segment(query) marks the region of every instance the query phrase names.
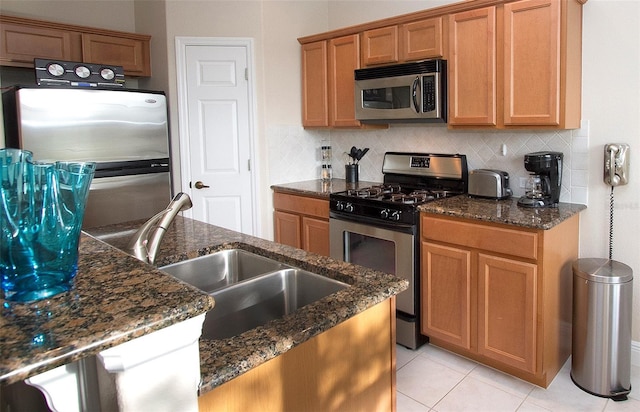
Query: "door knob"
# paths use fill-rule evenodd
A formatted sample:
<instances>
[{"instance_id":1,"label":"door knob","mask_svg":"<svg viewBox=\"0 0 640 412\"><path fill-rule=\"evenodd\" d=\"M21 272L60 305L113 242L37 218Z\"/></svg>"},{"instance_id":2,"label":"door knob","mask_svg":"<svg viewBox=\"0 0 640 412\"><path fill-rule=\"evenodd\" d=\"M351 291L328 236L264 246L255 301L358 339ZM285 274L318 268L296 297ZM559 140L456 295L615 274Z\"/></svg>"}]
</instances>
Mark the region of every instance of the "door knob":
<instances>
[{"instance_id":1,"label":"door knob","mask_svg":"<svg viewBox=\"0 0 640 412\"><path fill-rule=\"evenodd\" d=\"M202 182L201 181L197 181L194 185L195 188L198 189L208 188L211 186L206 185Z\"/></svg>"}]
</instances>

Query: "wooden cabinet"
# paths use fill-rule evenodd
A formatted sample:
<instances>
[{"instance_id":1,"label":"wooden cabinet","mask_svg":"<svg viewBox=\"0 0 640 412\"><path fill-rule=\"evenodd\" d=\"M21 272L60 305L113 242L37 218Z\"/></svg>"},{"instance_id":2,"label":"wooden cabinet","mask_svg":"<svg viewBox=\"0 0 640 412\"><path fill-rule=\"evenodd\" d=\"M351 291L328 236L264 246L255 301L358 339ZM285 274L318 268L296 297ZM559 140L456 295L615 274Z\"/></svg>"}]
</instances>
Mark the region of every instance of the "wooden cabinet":
<instances>
[{"instance_id":1,"label":"wooden cabinet","mask_svg":"<svg viewBox=\"0 0 640 412\"><path fill-rule=\"evenodd\" d=\"M274 192L274 241L325 256L329 256L329 199L321 199L284 193Z\"/></svg>"},{"instance_id":2,"label":"wooden cabinet","mask_svg":"<svg viewBox=\"0 0 640 412\"><path fill-rule=\"evenodd\" d=\"M138 39L115 37L109 35L87 34L82 34L82 49L84 61L122 66L126 75L147 76L151 76L150 63L149 43Z\"/></svg>"},{"instance_id":3,"label":"wooden cabinet","mask_svg":"<svg viewBox=\"0 0 640 412\"><path fill-rule=\"evenodd\" d=\"M355 104L354 91L355 87L354 70L360 69L360 40L358 35L351 35L333 39L328 42L329 68L328 74L329 78L329 103L330 125L334 127L360 127L360 122L355 119Z\"/></svg>"},{"instance_id":4,"label":"wooden cabinet","mask_svg":"<svg viewBox=\"0 0 640 412\"><path fill-rule=\"evenodd\" d=\"M409 61L444 57L442 16L403 24L399 26L400 35L399 33L400 61Z\"/></svg>"},{"instance_id":5,"label":"wooden cabinet","mask_svg":"<svg viewBox=\"0 0 640 412\"><path fill-rule=\"evenodd\" d=\"M560 125L560 119L560 34L560 2L556 0L524 0L504 5L504 66L503 70L504 86L504 125Z\"/></svg>"},{"instance_id":6,"label":"wooden cabinet","mask_svg":"<svg viewBox=\"0 0 640 412\"><path fill-rule=\"evenodd\" d=\"M445 58L448 63L448 123L450 128L513 129L536 129L551 130L579 128L581 119L582 59L582 7L586 0L468 0L430 9L356 25L298 39L304 48L309 43L328 42L338 39L355 43L355 39L345 40L354 36L361 38L361 64L365 67L433 58ZM320 65L310 70L303 68L303 89L309 86L319 89L322 83L305 82ZM315 111L303 107L303 126L318 126L307 114ZM349 127L361 126L354 120L340 119ZM333 120L329 119L320 127L333 127ZM313 103L321 104L323 97L318 94ZM333 74L330 69L325 76L332 82ZM309 102L303 91L303 106ZM348 85L346 81L336 80L336 84ZM324 110L329 113L332 98Z\"/></svg>"},{"instance_id":7,"label":"wooden cabinet","mask_svg":"<svg viewBox=\"0 0 640 412\"><path fill-rule=\"evenodd\" d=\"M302 122L304 127L361 127L360 122L355 119L354 77L354 70L360 68L360 43L358 35L350 35L324 41L302 44Z\"/></svg>"},{"instance_id":8,"label":"wooden cabinet","mask_svg":"<svg viewBox=\"0 0 640 412\"><path fill-rule=\"evenodd\" d=\"M455 14L450 17L450 37L449 42L450 48L448 66L449 77L448 81L449 89L449 125L496 125L496 51L495 28L496 24L495 7L489 7Z\"/></svg>"},{"instance_id":9,"label":"wooden cabinet","mask_svg":"<svg viewBox=\"0 0 640 412\"><path fill-rule=\"evenodd\" d=\"M92 28L17 17L0 15L0 34L3 40L0 44L0 65L33 68L34 58L41 58L54 60L77 61L89 63L99 63L122 66L126 75L133 76L151 76L150 49L150 36L133 33L129 33Z\"/></svg>"},{"instance_id":10,"label":"wooden cabinet","mask_svg":"<svg viewBox=\"0 0 640 412\"><path fill-rule=\"evenodd\" d=\"M427 242L422 242L422 280L423 316L422 333L434 338L438 338L462 348L471 350L472 325L472 318L475 318L475 288L471 289L476 283L477 276L471 269L471 252L459 248L439 245Z\"/></svg>"},{"instance_id":11,"label":"wooden cabinet","mask_svg":"<svg viewBox=\"0 0 640 412\"><path fill-rule=\"evenodd\" d=\"M364 31L362 34L362 66L382 64L398 63L398 26L390 26L386 27Z\"/></svg>"},{"instance_id":12,"label":"wooden cabinet","mask_svg":"<svg viewBox=\"0 0 640 412\"><path fill-rule=\"evenodd\" d=\"M396 404L395 297L382 302L306 342L199 397L199 408L200 412L211 411L357 411L394 411Z\"/></svg>"},{"instance_id":13,"label":"wooden cabinet","mask_svg":"<svg viewBox=\"0 0 640 412\"><path fill-rule=\"evenodd\" d=\"M35 57L72 61L80 56L76 51L72 44L72 34L66 31L50 28L31 27L4 21L4 18L0 23L0 35L3 39L0 45L0 63L4 65L14 65L20 67L33 67L33 61Z\"/></svg>"},{"instance_id":14,"label":"wooden cabinet","mask_svg":"<svg viewBox=\"0 0 640 412\"><path fill-rule=\"evenodd\" d=\"M486 126L503 128L538 126L553 129L578 128L580 123L581 79L581 35L582 5L576 0L521 0L498 5L451 14L449 24L449 124L453 126Z\"/></svg>"},{"instance_id":15,"label":"wooden cabinet","mask_svg":"<svg viewBox=\"0 0 640 412\"><path fill-rule=\"evenodd\" d=\"M544 387L548 385L570 355L571 331L571 264L578 256L578 216L573 217L548 230L527 229L427 214L421 216L421 265L422 333L430 337L431 342Z\"/></svg>"},{"instance_id":16,"label":"wooden cabinet","mask_svg":"<svg viewBox=\"0 0 640 412\"><path fill-rule=\"evenodd\" d=\"M368 30L362 32L362 66L368 66L420 60L443 57L443 32L442 17L420 20L397 25Z\"/></svg>"},{"instance_id":17,"label":"wooden cabinet","mask_svg":"<svg viewBox=\"0 0 640 412\"><path fill-rule=\"evenodd\" d=\"M301 52L302 56L301 69L302 67L302 108L303 126L308 127L329 127L328 93L327 72L327 41L319 41L311 43L303 44Z\"/></svg>"}]
</instances>

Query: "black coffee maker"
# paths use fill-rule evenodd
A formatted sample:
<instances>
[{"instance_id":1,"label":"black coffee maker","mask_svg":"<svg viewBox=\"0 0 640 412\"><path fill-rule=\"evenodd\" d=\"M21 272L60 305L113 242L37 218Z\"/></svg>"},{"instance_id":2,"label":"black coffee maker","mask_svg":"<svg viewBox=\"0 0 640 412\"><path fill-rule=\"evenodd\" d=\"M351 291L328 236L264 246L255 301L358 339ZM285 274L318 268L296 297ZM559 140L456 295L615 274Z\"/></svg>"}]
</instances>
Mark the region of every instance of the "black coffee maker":
<instances>
[{"instance_id":1,"label":"black coffee maker","mask_svg":"<svg viewBox=\"0 0 640 412\"><path fill-rule=\"evenodd\" d=\"M562 177L562 171L563 153L559 152L552 152L542 151L526 154L524 157L524 163L525 169L531 173L527 182L526 193L518 201L518 205L526 207L556 207L559 202Z\"/></svg>"}]
</instances>

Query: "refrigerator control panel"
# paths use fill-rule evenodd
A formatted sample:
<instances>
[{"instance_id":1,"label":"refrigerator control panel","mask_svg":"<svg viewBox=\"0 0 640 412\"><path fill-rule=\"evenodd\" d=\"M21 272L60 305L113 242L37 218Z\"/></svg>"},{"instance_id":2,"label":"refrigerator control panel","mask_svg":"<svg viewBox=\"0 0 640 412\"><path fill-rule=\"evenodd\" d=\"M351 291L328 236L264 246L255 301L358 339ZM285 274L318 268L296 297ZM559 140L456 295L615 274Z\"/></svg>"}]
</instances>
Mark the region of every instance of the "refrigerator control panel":
<instances>
[{"instance_id":1,"label":"refrigerator control panel","mask_svg":"<svg viewBox=\"0 0 640 412\"><path fill-rule=\"evenodd\" d=\"M66 61L55 61L36 58L34 62L36 81L39 86L62 86L108 88L122 88L125 84L124 72L122 66L118 66Z\"/></svg>"}]
</instances>

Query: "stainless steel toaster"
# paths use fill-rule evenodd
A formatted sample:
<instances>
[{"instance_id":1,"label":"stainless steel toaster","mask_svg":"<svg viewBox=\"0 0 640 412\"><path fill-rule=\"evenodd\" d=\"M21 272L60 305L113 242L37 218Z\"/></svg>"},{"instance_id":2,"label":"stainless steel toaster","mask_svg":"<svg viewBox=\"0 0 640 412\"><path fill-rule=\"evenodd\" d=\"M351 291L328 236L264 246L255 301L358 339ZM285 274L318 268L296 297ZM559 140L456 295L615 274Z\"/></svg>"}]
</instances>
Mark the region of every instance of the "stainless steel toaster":
<instances>
[{"instance_id":1,"label":"stainless steel toaster","mask_svg":"<svg viewBox=\"0 0 640 412\"><path fill-rule=\"evenodd\" d=\"M513 194L509 186L509 175L507 172L493 169L477 169L471 171L469 174L468 187L468 194L472 196L495 199L504 199L509 197Z\"/></svg>"}]
</instances>

